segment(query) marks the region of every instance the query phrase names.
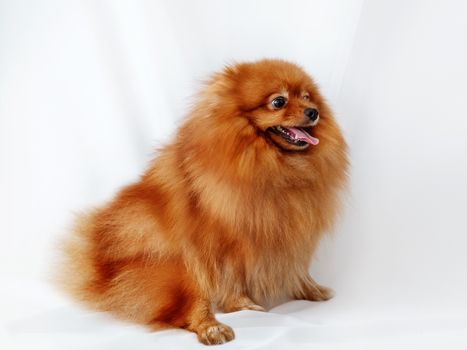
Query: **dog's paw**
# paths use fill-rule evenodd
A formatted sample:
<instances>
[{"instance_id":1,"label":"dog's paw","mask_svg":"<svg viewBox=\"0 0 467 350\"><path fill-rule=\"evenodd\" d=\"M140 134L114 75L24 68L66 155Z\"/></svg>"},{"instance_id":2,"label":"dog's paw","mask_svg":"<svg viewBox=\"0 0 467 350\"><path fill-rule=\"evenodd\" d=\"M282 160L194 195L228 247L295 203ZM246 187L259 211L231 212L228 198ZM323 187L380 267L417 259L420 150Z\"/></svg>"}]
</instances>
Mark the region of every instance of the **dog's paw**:
<instances>
[{"instance_id":1,"label":"dog's paw","mask_svg":"<svg viewBox=\"0 0 467 350\"><path fill-rule=\"evenodd\" d=\"M335 295L332 289L322 286L313 281L311 283L307 283L301 287L303 288L294 295L295 299L301 300L318 301L325 301L330 299Z\"/></svg>"},{"instance_id":2,"label":"dog's paw","mask_svg":"<svg viewBox=\"0 0 467 350\"><path fill-rule=\"evenodd\" d=\"M206 345L211 345L222 344L233 340L235 336L233 330L228 326L221 323L214 323L216 324L210 324L200 328L197 334L200 342Z\"/></svg>"},{"instance_id":3,"label":"dog's paw","mask_svg":"<svg viewBox=\"0 0 467 350\"><path fill-rule=\"evenodd\" d=\"M325 301L330 299L334 297L335 294L333 290L330 288L322 286L318 286L319 292L321 298L320 299L321 301Z\"/></svg>"},{"instance_id":4,"label":"dog's paw","mask_svg":"<svg viewBox=\"0 0 467 350\"><path fill-rule=\"evenodd\" d=\"M245 296L239 296L241 297L232 298L220 305L219 304L219 308L224 312L227 313L245 310L259 311L263 311L264 313L265 309L262 306L255 304L249 297Z\"/></svg>"},{"instance_id":5,"label":"dog's paw","mask_svg":"<svg viewBox=\"0 0 467 350\"><path fill-rule=\"evenodd\" d=\"M331 299L334 295L334 291L330 288L319 285L314 285L316 286L311 286L307 292L306 299L312 301L325 301Z\"/></svg>"},{"instance_id":6,"label":"dog's paw","mask_svg":"<svg viewBox=\"0 0 467 350\"><path fill-rule=\"evenodd\" d=\"M263 312L267 311L261 306L253 303L252 304L244 305L238 308L237 311L244 310L260 311Z\"/></svg>"}]
</instances>

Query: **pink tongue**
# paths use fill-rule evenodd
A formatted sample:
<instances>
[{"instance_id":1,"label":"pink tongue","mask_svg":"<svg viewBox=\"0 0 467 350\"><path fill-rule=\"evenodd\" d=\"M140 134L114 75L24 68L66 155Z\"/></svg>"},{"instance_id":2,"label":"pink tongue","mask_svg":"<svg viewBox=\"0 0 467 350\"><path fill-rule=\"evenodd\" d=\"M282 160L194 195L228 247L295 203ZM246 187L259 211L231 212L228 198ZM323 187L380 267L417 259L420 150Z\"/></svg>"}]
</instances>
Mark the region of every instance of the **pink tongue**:
<instances>
[{"instance_id":1,"label":"pink tongue","mask_svg":"<svg viewBox=\"0 0 467 350\"><path fill-rule=\"evenodd\" d=\"M317 145L319 143L319 139L312 136L304 130L299 128L289 127L288 126L287 130L292 133L294 134L295 138L301 141L303 141L313 145Z\"/></svg>"}]
</instances>

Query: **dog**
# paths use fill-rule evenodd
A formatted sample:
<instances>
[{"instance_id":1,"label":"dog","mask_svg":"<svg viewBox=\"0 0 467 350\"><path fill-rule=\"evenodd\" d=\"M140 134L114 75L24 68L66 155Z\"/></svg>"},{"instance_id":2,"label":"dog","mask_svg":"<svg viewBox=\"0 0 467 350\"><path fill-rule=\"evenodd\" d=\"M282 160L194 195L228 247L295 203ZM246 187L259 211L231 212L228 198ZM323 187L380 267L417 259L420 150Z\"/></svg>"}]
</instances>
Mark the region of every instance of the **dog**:
<instances>
[{"instance_id":1,"label":"dog","mask_svg":"<svg viewBox=\"0 0 467 350\"><path fill-rule=\"evenodd\" d=\"M80 216L61 247L65 260L58 265L59 284L75 298L94 309L111 312L118 317L147 325L153 330L176 327L195 332L200 342L207 344L220 344L234 339L233 329L215 319L214 306L225 313L243 310L264 311L264 306L285 297L315 301L327 300L332 296L331 290L318 284L308 273L312 255L322 235L331 229L339 209L339 197L346 184L348 164L347 147L342 134L329 108L312 79L301 67L283 60L266 59L229 65L206 81L193 106L172 140L162 148L138 181L120 190L109 203Z\"/></svg>"}]
</instances>

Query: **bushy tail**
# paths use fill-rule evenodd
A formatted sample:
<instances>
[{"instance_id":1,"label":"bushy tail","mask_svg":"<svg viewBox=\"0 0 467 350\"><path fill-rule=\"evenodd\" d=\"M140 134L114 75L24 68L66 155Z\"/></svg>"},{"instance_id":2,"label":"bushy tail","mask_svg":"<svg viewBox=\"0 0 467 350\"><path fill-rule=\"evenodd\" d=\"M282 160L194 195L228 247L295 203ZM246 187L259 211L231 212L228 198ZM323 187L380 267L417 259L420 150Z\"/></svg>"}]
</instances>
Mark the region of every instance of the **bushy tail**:
<instances>
[{"instance_id":1,"label":"bushy tail","mask_svg":"<svg viewBox=\"0 0 467 350\"><path fill-rule=\"evenodd\" d=\"M89 214L82 214L77 217L72 232L62 239L58 244L59 256L53 268L53 283L60 289L64 291L75 299L89 305L97 303L95 291L90 290L92 283L97 277L96 270L93 261L93 241L92 236L94 229L94 219L95 213Z\"/></svg>"}]
</instances>

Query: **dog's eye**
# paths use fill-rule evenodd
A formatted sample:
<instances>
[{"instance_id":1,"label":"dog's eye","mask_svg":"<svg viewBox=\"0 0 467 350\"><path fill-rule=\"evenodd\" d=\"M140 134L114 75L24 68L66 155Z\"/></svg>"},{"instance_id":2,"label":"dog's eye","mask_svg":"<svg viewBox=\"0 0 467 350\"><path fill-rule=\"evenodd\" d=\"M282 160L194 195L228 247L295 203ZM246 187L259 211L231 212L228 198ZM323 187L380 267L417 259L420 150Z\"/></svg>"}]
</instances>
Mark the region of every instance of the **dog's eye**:
<instances>
[{"instance_id":1,"label":"dog's eye","mask_svg":"<svg viewBox=\"0 0 467 350\"><path fill-rule=\"evenodd\" d=\"M306 95L303 95L302 99L303 97L303 100L309 101L310 100L310 96L308 94L304 94Z\"/></svg>"},{"instance_id":2,"label":"dog's eye","mask_svg":"<svg viewBox=\"0 0 467 350\"><path fill-rule=\"evenodd\" d=\"M272 108L279 109L285 106L287 102L287 100L286 98L282 96L279 96L277 97L271 101Z\"/></svg>"}]
</instances>

